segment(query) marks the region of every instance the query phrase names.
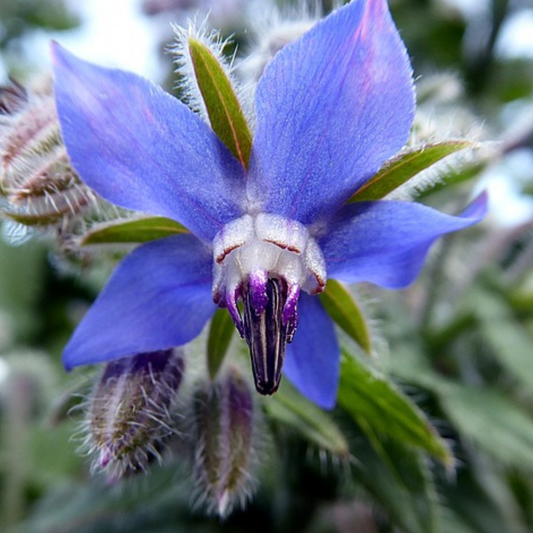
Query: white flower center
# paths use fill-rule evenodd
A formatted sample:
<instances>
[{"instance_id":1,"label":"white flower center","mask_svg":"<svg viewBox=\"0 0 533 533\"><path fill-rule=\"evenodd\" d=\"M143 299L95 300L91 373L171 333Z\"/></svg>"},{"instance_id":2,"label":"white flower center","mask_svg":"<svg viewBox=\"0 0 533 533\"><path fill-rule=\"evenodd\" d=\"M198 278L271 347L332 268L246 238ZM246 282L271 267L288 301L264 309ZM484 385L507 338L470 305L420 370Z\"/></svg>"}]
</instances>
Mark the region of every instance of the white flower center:
<instances>
[{"instance_id":1,"label":"white flower center","mask_svg":"<svg viewBox=\"0 0 533 533\"><path fill-rule=\"evenodd\" d=\"M214 273L213 296L215 303L227 308L241 336L245 337L250 347L256 387L263 394L273 394L279 385L286 343L291 342L298 322L297 305L301 289L313 295L323 291L327 280L325 262L321 250L304 225L277 215L263 213L256 216L246 215L227 224L216 236L213 242L214 254ZM237 305L240 300L244 303L242 318Z\"/></svg>"}]
</instances>

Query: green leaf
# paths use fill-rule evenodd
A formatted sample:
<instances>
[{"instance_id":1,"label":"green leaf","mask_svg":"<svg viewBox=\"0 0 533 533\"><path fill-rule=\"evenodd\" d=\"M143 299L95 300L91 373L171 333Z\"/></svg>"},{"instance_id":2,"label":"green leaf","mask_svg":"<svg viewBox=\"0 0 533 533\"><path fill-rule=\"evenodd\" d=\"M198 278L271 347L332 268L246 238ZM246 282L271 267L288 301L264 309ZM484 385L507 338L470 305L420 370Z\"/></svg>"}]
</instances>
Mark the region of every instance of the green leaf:
<instances>
[{"instance_id":1,"label":"green leaf","mask_svg":"<svg viewBox=\"0 0 533 533\"><path fill-rule=\"evenodd\" d=\"M203 528L188 527L188 522L183 523L190 508L192 486L188 479L183 461L177 461L150 468L146 474L129 477L112 485L106 484L98 476L82 479L80 475L69 483L57 483L46 492L40 500L33 505L31 514L18 530L28 533L52 533L61 532L92 533L105 532L156 533L174 531L182 531L204 533L209 530L203 523Z\"/></svg>"},{"instance_id":2,"label":"green leaf","mask_svg":"<svg viewBox=\"0 0 533 533\"><path fill-rule=\"evenodd\" d=\"M326 289L320 296L321 301L331 318L370 356L372 350L370 332L369 328L361 309L348 289L342 283L329 278Z\"/></svg>"},{"instance_id":3,"label":"green leaf","mask_svg":"<svg viewBox=\"0 0 533 533\"><path fill-rule=\"evenodd\" d=\"M386 163L384 167L358 190L354 194L348 202L361 201L369 201L381 199L397 188L405 183L422 171L427 169L447 156L459 151L473 146L472 142L465 140L456 140L427 145L401 154Z\"/></svg>"},{"instance_id":4,"label":"green leaf","mask_svg":"<svg viewBox=\"0 0 533 533\"><path fill-rule=\"evenodd\" d=\"M503 298L493 291L472 291L469 297L469 301L472 306L474 314L478 319L480 328L483 338L500 364L529 390L533 390L533 355L532 351L533 339L525 327L518 322L509 306Z\"/></svg>"},{"instance_id":5,"label":"green leaf","mask_svg":"<svg viewBox=\"0 0 533 533\"><path fill-rule=\"evenodd\" d=\"M82 469L84 461L80 456L72 442L72 436L79 427L79 421L69 421L51 429L42 425L31 427L30 452L26 458L27 463L26 467L31 476L31 481L39 486L54 486L61 480L66 480L74 474L78 474Z\"/></svg>"},{"instance_id":6,"label":"green leaf","mask_svg":"<svg viewBox=\"0 0 533 533\"><path fill-rule=\"evenodd\" d=\"M533 473L533 421L530 415L518 405L499 392L486 388L475 388L449 383L444 394L444 389L440 396L441 404L451 421L463 436L467 437L479 447L504 464L511 465L522 471L526 469Z\"/></svg>"},{"instance_id":7,"label":"green leaf","mask_svg":"<svg viewBox=\"0 0 533 533\"><path fill-rule=\"evenodd\" d=\"M493 457L505 464L516 466L520 471L526 470L533 471L533 419L523 408L499 392L488 388L476 388L458 384L441 376L429 367L427 360L410 348L400 346L395 352L393 368L395 373L408 382L430 390L439 398L441 407L450 421L464 438L468 439Z\"/></svg>"},{"instance_id":8,"label":"green leaf","mask_svg":"<svg viewBox=\"0 0 533 533\"><path fill-rule=\"evenodd\" d=\"M235 326L227 309L218 309L215 313L211 322L209 332L207 347L207 361L210 378L214 380L223 362L231 342L235 330Z\"/></svg>"},{"instance_id":9,"label":"green leaf","mask_svg":"<svg viewBox=\"0 0 533 533\"><path fill-rule=\"evenodd\" d=\"M355 480L365 487L368 492L379 502L394 523L404 531L411 533L436 533L439 529L439 517L436 492L427 462L415 449L392 440L380 439L378 449L364 428L361 434L353 427L355 444L350 448L356 459L351 465Z\"/></svg>"},{"instance_id":10,"label":"green leaf","mask_svg":"<svg viewBox=\"0 0 533 533\"><path fill-rule=\"evenodd\" d=\"M246 169L248 167L252 143L252 135L235 92L229 79L216 57L212 54L208 47L191 37L188 42L197 82L204 101L212 128L221 140Z\"/></svg>"},{"instance_id":11,"label":"green leaf","mask_svg":"<svg viewBox=\"0 0 533 533\"><path fill-rule=\"evenodd\" d=\"M320 448L328 451L336 456L348 458L349 454L348 444L343 434L330 415L302 396L288 382L284 381L277 393L270 397L265 397L264 404L267 412L270 417L280 423L289 427Z\"/></svg>"},{"instance_id":12,"label":"green leaf","mask_svg":"<svg viewBox=\"0 0 533 533\"><path fill-rule=\"evenodd\" d=\"M186 228L177 222L164 217L149 217L140 219L124 221L115 221L99 224L86 233L82 238L80 244L83 246L99 244L138 243L142 243L165 237L189 232Z\"/></svg>"},{"instance_id":13,"label":"green leaf","mask_svg":"<svg viewBox=\"0 0 533 533\"><path fill-rule=\"evenodd\" d=\"M0 314L5 312L9 319L3 327L5 338L9 340L11 336L19 342L27 342L27 337L35 335L43 323L41 302L43 297L43 289L46 277L47 251L41 242L31 241L17 247L10 246L4 240L0 239L0 297Z\"/></svg>"},{"instance_id":14,"label":"green leaf","mask_svg":"<svg viewBox=\"0 0 533 533\"><path fill-rule=\"evenodd\" d=\"M378 375L356 358L345 353L342 358L341 371L341 378L338 399L339 404L350 414L361 428L366 429L370 438L381 435L386 436L405 445L411 445L424 450L447 464L451 462L450 452L444 441L437 433L424 415L409 398L402 393L386 378Z\"/></svg>"},{"instance_id":15,"label":"green leaf","mask_svg":"<svg viewBox=\"0 0 533 533\"><path fill-rule=\"evenodd\" d=\"M524 533L529 530L519 525L521 521L520 512L505 478L496 466L481 460L477 466L474 460L474 464L470 463L468 468L457 468L456 478L439 485L439 491L448 507L448 516L444 515L443 533L474 533L478 532L489 533L500 533L506 531L520 532Z\"/></svg>"}]
</instances>

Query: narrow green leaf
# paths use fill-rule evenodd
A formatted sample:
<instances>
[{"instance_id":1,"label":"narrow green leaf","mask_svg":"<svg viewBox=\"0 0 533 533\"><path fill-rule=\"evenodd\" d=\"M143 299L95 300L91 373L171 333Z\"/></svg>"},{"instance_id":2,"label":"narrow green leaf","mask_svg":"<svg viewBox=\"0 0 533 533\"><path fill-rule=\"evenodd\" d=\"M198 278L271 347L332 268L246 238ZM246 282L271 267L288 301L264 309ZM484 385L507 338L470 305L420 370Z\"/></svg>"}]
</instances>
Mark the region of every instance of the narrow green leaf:
<instances>
[{"instance_id":1,"label":"narrow green leaf","mask_svg":"<svg viewBox=\"0 0 533 533\"><path fill-rule=\"evenodd\" d=\"M214 380L223 362L228 350L232 338L235 331L235 326L227 309L218 309L215 313L211 322L209 332L207 347L207 361L210 378Z\"/></svg>"},{"instance_id":2,"label":"narrow green leaf","mask_svg":"<svg viewBox=\"0 0 533 533\"><path fill-rule=\"evenodd\" d=\"M203 97L212 128L221 140L246 169L248 166L252 143L252 136L240 104L229 79L219 62L207 47L196 39L190 38L188 42L197 82Z\"/></svg>"},{"instance_id":3,"label":"narrow green leaf","mask_svg":"<svg viewBox=\"0 0 533 533\"><path fill-rule=\"evenodd\" d=\"M356 460L352 462L352 470L355 480L366 488L386 512L394 523L407 533L437 533L439 529L439 510L436 492L427 462L418 451L397 441L385 439L380 440L378 449L368 436L368 432L362 427L360 431L354 426L354 445L350 448Z\"/></svg>"},{"instance_id":4,"label":"narrow green leaf","mask_svg":"<svg viewBox=\"0 0 533 533\"><path fill-rule=\"evenodd\" d=\"M269 416L278 422L289 427L320 448L328 451L336 456L348 458L349 454L348 444L343 434L330 415L305 398L284 380L276 395L265 398L265 407Z\"/></svg>"},{"instance_id":5,"label":"narrow green leaf","mask_svg":"<svg viewBox=\"0 0 533 533\"><path fill-rule=\"evenodd\" d=\"M463 520L457 513L448 506L444 505L440 505L441 529L441 533L479 533L479 529Z\"/></svg>"},{"instance_id":6,"label":"narrow green leaf","mask_svg":"<svg viewBox=\"0 0 533 533\"><path fill-rule=\"evenodd\" d=\"M94 227L83 236L80 243L83 246L97 244L138 243L142 243L165 237L189 232L186 228L177 222L167 218L161 217L151 217L134 220L124 221L113 221L100 224Z\"/></svg>"},{"instance_id":7,"label":"narrow green leaf","mask_svg":"<svg viewBox=\"0 0 533 533\"><path fill-rule=\"evenodd\" d=\"M408 444L426 451L447 464L451 461L450 451L444 442L431 425L425 416L408 397L398 390L392 382L372 371L358 359L343 352L341 367L341 378L338 397L338 402L354 419L362 429L368 428L370 438L374 435L382 435L404 444Z\"/></svg>"},{"instance_id":8,"label":"narrow green leaf","mask_svg":"<svg viewBox=\"0 0 533 533\"><path fill-rule=\"evenodd\" d=\"M533 472L533 420L527 412L514 402L497 391L486 388L475 388L449 383L445 393L440 396L441 404L451 421L463 436L467 437L479 447L504 464L515 466L519 470Z\"/></svg>"},{"instance_id":9,"label":"narrow green leaf","mask_svg":"<svg viewBox=\"0 0 533 533\"><path fill-rule=\"evenodd\" d=\"M427 360L408 346L395 350L394 373L406 381L431 391L439 398L440 404L447 417L463 437L468 439L491 456L505 464L515 466L519 470L533 472L533 420L530 414L518 404L498 391L482 387L476 388L456 383L439 375L429 367Z\"/></svg>"},{"instance_id":10,"label":"narrow green leaf","mask_svg":"<svg viewBox=\"0 0 533 533\"><path fill-rule=\"evenodd\" d=\"M465 531L469 533L498 533L510 531L524 533L530 529L520 525L521 520L520 513L515 497L512 493L507 480L502 474L499 465L483 462L481 467L474 462L468 464L468 468L458 468L455 479L439 484L439 492L448 506L448 516L443 515L443 533L461 533ZM450 519L454 520L452 524L446 524L446 519Z\"/></svg>"},{"instance_id":11,"label":"narrow green leaf","mask_svg":"<svg viewBox=\"0 0 533 533\"><path fill-rule=\"evenodd\" d=\"M503 367L529 390L533 390L533 356L532 352L533 338L526 328L518 322L508 304L503 298L493 291L487 290L472 291L468 298L472 306L474 314L478 319L480 328L483 338L502 367Z\"/></svg>"},{"instance_id":12,"label":"narrow green leaf","mask_svg":"<svg viewBox=\"0 0 533 533\"><path fill-rule=\"evenodd\" d=\"M361 309L348 289L342 283L329 278L326 289L320 296L321 301L331 318L370 356L372 348L371 343L370 331L364 315Z\"/></svg>"},{"instance_id":13,"label":"narrow green leaf","mask_svg":"<svg viewBox=\"0 0 533 533\"><path fill-rule=\"evenodd\" d=\"M427 169L447 156L474 145L469 141L463 140L436 143L408 151L387 162L383 168L358 190L354 193L348 202L379 200L409 180L422 171Z\"/></svg>"}]
</instances>

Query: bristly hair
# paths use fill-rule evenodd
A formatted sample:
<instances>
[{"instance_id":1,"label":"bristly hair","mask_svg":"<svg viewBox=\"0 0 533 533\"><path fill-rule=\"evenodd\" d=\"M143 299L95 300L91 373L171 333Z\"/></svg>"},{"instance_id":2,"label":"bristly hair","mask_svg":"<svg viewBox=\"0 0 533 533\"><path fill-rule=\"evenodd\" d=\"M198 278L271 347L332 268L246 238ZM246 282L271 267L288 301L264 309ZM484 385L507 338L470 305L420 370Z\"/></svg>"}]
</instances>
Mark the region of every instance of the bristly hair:
<instances>
[{"instance_id":1,"label":"bristly hair","mask_svg":"<svg viewBox=\"0 0 533 533\"><path fill-rule=\"evenodd\" d=\"M223 38L218 30L208 28L206 18L200 25L194 20L189 21L188 26L184 27L177 25L172 25L176 36L176 41L169 49L175 57L176 72L179 76L178 85L183 101L194 111L198 113L205 121L209 123L208 113L197 80L195 70L189 47L189 40L194 39L208 48L222 68L229 80L235 93L240 100L241 94L234 75L234 65L235 53L229 60L223 51L231 41L231 37Z\"/></svg>"},{"instance_id":2,"label":"bristly hair","mask_svg":"<svg viewBox=\"0 0 533 533\"><path fill-rule=\"evenodd\" d=\"M273 2L254 2L248 12L249 24L251 29L250 34L251 43L245 57L240 60L238 67L240 73L245 81L256 84L266 65L281 48L299 37L313 26L324 14L322 5L318 0L310 1L301 0L289 6L285 5L281 8ZM337 8L339 3L335 2L333 7Z\"/></svg>"},{"instance_id":3,"label":"bristly hair","mask_svg":"<svg viewBox=\"0 0 533 533\"><path fill-rule=\"evenodd\" d=\"M0 186L1 190L0 209L7 220L18 224L22 227L37 228L41 231L51 231L65 235L72 233L84 217L93 215L98 209L100 202L95 193L80 180L72 166L61 136L59 122L56 111L52 84L49 76L44 76L27 88L12 79L9 85L0 87ZM18 234L27 233L19 230Z\"/></svg>"},{"instance_id":4,"label":"bristly hair","mask_svg":"<svg viewBox=\"0 0 533 533\"><path fill-rule=\"evenodd\" d=\"M91 458L91 471L104 473L110 482L114 482L125 476L146 472L150 463L155 461L161 464L163 460L162 455L166 448L170 438L178 434L175 424L175 414L173 409L184 368L184 360L181 350L173 349L164 370L154 370L150 362L142 372L135 374L135 357L123 359L125 366L119 371L109 366L118 364L113 362L107 365L96 382L93 391L80 407L85 413L85 418L76 438L81 441L80 452Z\"/></svg>"},{"instance_id":5,"label":"bristly hair","mask_svg":"<svg viewBox=\"0 0 533 533\"><path fill-rule=\"evenodd\" d=\"M192 475L196 484L190 498L193 508L203 508L209 515L216 515L224 521L236 507L244 508L257 488L256 473L261 462L263 433L259 429L262 425L261 417L252 389L240 374L235 366L231 366L225 376L213 382L202 382L198 383L190 401L188 419L190 426L188 432L191 438ZM240 389L240 399L250 403L244 407L234 403L236 389ZM229 392L233 387L234 393Z\"/></svg>"}]
</instances>

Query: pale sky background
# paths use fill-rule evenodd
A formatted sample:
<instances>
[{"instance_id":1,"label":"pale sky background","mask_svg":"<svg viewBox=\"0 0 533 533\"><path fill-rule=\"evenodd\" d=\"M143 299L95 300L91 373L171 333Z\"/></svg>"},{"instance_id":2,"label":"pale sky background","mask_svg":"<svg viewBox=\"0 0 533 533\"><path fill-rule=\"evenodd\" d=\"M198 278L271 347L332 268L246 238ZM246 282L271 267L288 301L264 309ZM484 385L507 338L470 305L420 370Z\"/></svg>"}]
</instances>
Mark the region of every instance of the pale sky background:
<instances>
[{"instance_id":1,"label":"pale sky background","mask_svg":"<svg viewBox=\"0 0 533 533\"><path fill-rule=\"evenodd\" d=\"M79 27L71 31L55 33L52 37L75 54L89 61L113 67L118 67L138 73L152 79L156 79L163 75L156 53L161 40L157 30L160 26L157 21L142 15L139 0L80 0L71 4L80 14L83 22ZM38 51L42 59L41 65L49 62L47 44L51 34L40 33L26 45L34 51Z\"/></svg>"}]
</instances>

